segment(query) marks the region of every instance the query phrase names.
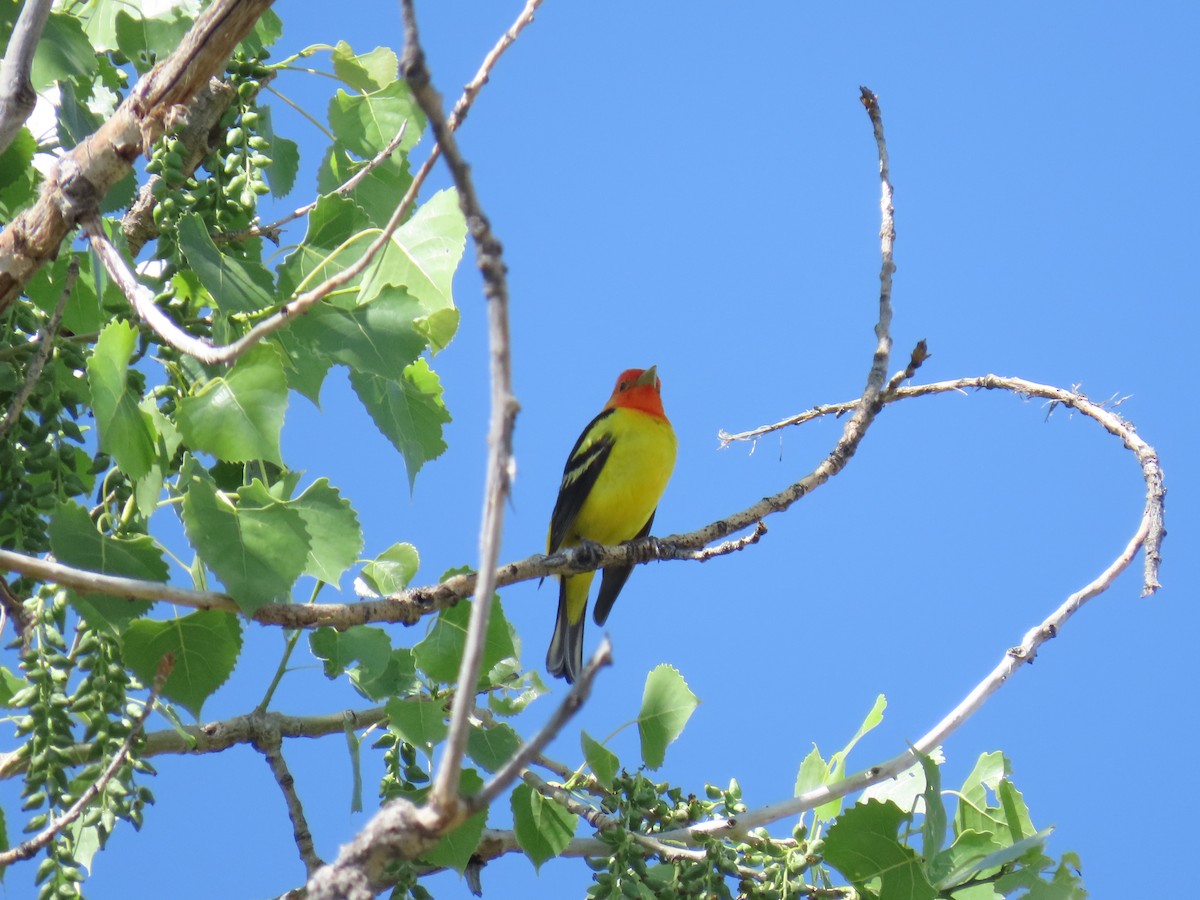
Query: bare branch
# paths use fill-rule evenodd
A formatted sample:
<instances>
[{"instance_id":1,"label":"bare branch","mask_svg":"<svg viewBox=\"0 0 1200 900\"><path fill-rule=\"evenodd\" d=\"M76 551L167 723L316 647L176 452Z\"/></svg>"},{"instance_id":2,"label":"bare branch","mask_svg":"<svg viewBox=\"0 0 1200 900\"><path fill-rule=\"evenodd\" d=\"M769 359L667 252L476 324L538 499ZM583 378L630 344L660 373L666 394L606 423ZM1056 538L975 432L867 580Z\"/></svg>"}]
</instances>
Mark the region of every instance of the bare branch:
<instances>
[{"instance_id":1,"label":"bare branch","mask_svg":"<svg viewBox=\"0 0 1200 900\"><path fill-rule=\"evenodd\" d=\"M293 830L293 838L308 877L324 864L315 851L313 840L295 785L294 779L283 757L281 747L282 742L279 730L272 727L266 714L258 712L251 714L264 720L260 732L251 742L262 753L284 797Z\"/></svg>"},{"instance_id":2,"label":"bare branch","mask_svg":"<svg viewBox=\"0 0 1200 900\"><path fill-rule=\"evenodd\" d=\"M212 362L214 348L207 341L194 337L175 324L154 302L154 294L138 281L135 274L105 233L100 219L93 213L83 217L80 222L94 252L110 276L126 297L141 320L159 336L163 341L181 352L205 362Z\"/></svg>"},{"instance_id":3,"label":"bare branch","mask_svg":"<svg viewBox=\"0 0 1200 900\"><path fill-rule=\"evenodd\" d=\"M541 730L510 759L501 768L479 792L468 799L468 807L473 811L486 808L519 777L524 769L537 758L587 700L596 676L602 667L612 664L611 643L605 635L589 661L578 683L574 685Z\"/></svg>"},{"instance_id":4,"label":"bare branch","mask_svg":"<svg viewBox=\"0 0 1200 900\"><path fill-rule=\"evenodd\" d=\"M98 779L89 785L70 808L52 821L38 834L17 846L0 854L0 867L4 867L16 861L28 859L53 841L56 835L78 818L104 789L126 763L134 744L140 736L146 720L154 708L163 684L173 668L174 660L171 654L166 654L160 662L147 700L118 751Z\"/></svg>"},{"instance_id":5,"label":"bare branch","mask_svg":"<svg viewBox=\"0 0 1200 900\"><path fill-rule=\"evenodd\" d=\"M405 48L401 66L414 97L426 116L458 190L459 201L476 247L477 263L483 277L488 316L491 398L487 471L480 539L480 573L475 592L446 744L430 794L431 807L448 813L456 806L462 759L483 655L503 525L504 508L511 491L512 439L518 405L512 393L506 271L500 243L495 237L477 195L470 173L444 116L441 98L432 85L420 41L412 0L402 0L405 35Z\"/></svg>"},{"instance_id":6,"label":"bare branch","mask_svg":"<svg viewBox=\"0 0 1200 900\"><path fill-rule=\"evenodd\" d=\"M3 417L0 417L0 440L2 440L18 419L26 401L36 385L46 361L53 349L53 342L59 328L64 311L79 274L78 260L72 259L68 266L67 272L60 298L48 323L40 332L38 350L28 367L21 387L13 397Z\"/></svg>"},{"instance_id":7,"label":"bare branch","mask_svg":"<svg viewBox=\"0 0 1200 900\"><path fill-rule=\"evenodd\" d=\"M0 65L0 153L4 152L32 113L37 102L30 76L35 51L51 11L52 0L25 0L8 42L3 61Z\"/></svg>"}]
</instances>

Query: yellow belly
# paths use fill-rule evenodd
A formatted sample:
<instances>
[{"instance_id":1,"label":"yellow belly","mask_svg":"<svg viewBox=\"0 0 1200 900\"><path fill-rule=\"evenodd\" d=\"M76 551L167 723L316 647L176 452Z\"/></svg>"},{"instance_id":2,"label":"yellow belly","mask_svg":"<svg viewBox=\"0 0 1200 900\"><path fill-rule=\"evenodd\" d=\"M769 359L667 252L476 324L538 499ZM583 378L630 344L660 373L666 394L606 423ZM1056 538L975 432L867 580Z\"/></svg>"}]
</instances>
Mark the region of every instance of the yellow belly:
<instances>
[{"instance_id":1,"label":"yellow belly","mask_svg":"<svg viewBox=\"0 0 1200 900\"><path fill-rule=\"evenodd\" d=\"M676 457L677 441L669 422L636 410L622 410L624 414L641 417L636 428L622 429L597 481L580 510L573 527L563 542L565 546L575 545L582 539L604 544L617 544L635 537L657 506L672 472Z\"/></svg>"}]
</instances>

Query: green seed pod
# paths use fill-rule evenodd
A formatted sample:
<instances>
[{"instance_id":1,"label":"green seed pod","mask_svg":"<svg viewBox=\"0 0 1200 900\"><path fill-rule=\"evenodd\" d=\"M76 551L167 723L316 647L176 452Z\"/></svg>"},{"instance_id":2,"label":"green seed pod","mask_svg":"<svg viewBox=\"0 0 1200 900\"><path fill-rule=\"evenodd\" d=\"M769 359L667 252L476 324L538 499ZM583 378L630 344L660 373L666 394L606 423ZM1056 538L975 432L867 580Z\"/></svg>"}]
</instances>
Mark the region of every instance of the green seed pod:
<instances>
[{"instance_id":1,"label":"green seed pod","mask_svg":"<svg viewBox=\"0 0 1200 900\"><path fill-rule=\"evenodd\" d=\"M235 148L242 146L245 142L246 133L242 127L233 127L227 134L225 139L226 147Z\"/></svg>"}]
</instances>

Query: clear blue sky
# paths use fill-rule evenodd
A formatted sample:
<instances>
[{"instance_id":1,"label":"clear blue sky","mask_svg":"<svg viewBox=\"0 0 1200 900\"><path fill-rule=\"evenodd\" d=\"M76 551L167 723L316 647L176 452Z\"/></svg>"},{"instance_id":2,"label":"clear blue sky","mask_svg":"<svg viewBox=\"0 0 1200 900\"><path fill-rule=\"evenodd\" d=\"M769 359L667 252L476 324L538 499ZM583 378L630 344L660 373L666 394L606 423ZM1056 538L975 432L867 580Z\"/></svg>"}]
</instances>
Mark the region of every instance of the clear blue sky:
<instances>
[{"instance_id":1,"label":"clear blue sky","mask_svg":"<svg viewBox=\"0 0 1200 900\"><path fill-rule=\"evenodd\" d=\"M1162 592L1139 600L1140 563L1083 613L946 745L945 785L956 786L982 751L1006 750L1038 827L1056 825L1051 851L1078 850L1093 898L1120 897L1191 850L1189 801L1171 798L1192 770L1196 733L1196 413L1185 404L1196 331L1196 123L1191 109L1200 13L1194 3L946 4L653 3L551 1L499 66L459 134L510 268L518 473L502 556L512 560L540 550L565 455L622 368L658 364L680 443L679 467L658 512L657 533L684 532L744 507L807 473L831 446L840 423L822 422L744 447L718 450L717 429L739 431L861 392L869 362L878 287L878 185L874 142L857 94L862 83L881 96L896 190L895 366L920 337L933 351L920 381L996 372L1083 390L1094 399L1129 396L1120 409L1160 452L1170 492ZM1136 529L1144 491L1134 459L1090 421L998 393L913 400L885 411L847 471L770 525L758 547L705 564L655 564L636 571L609 621L617 663L551 754L576 765L579 726L601 737L636 713L646 672L663 660L677 666L703 701L660 773L690 791L737 776L752 807L790 796L798 764L815 742L825 754L842 747L880 692L889 698L885 721L850 757L853 769L893 756L934 724L1041 618L1110 562ZM288 414L284 456L338 486L360 510L370 556L400 539L415 542L424 558L418 583L476 559L487 393L481 281L469 261L455 284L464 322L458 339L435 360L453 417L447 454L423 470L411 497L401 462L335 374L318 410L294 396ZM120 828L88 884L88 896L264 897L303 880L281 798L260 756L245 747L202 758L162 758L143 835ZM520 6L519 0L440 0L418 5L434 80L450 102ZM348 814L350 771L343 739L285 744L321 855L329 859L365 819ZM279 2L286 29L276 54L343 38L359 51L402 42L396 2ZM539 876L516 855L484 869L485 897L581 897L591 874L579 860L547 863ZM274 630L250 629L246 656L230 685L205 705L206 719L249 711L275 667L281 642ZM541 666L557 591L524 583L502 594L529 663ZM310 667L286 679L276 707L293 712L332 711L361 702ZM281 79L280 86L321 113L332 81ZM320 136L297 118L277 126L301 143L311 173ZM468 896L453 873L429 883L437 898ZM559 683L524 727L528 734L563 693ZM626 761L636 759L635 731L614 742ZM11 872L9 897L28 891L26 872Z\"/></svg>"}]
</instances>

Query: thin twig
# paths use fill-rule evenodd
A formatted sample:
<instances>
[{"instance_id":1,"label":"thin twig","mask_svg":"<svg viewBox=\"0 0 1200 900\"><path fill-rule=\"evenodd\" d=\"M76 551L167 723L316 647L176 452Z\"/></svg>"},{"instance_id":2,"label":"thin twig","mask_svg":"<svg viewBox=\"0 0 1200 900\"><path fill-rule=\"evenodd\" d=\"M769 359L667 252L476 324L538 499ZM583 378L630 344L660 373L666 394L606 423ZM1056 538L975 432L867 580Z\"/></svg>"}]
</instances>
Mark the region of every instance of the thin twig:
<instances>
[{"instance_id":1,"label":"thin twig","mask_svg":"<svg viewBox=\"0 0 1200 900\"><path fill-rule=\"evenodd\" d=\"M92 214L81 219L81 225L94 252L109 275L122 291L141 320L165 342L181 352L206 362L214 350L210 343L187 333L172 321L154 302L154 294L138 281L135 274L109 239L98 216Z\"/></svg>"},{"instance_id":2,"label":"thin twig","mask_svg":"<svg viewBox=\"0 0 1200 900\"><path fill-rule=\"evenodd\" d=\"M459 201L476 247L477 264L483 277L488 316L491 399L487 471L480 537L480 573L475 592L446 744L428 800L435 810L452 811L458 801L458 787L476 686L482 664L506 503L510 493L513 461L512 437L518 405L512 392L508 314L508 289L500 242L496 239L477 195L472 178L443 113L441 97L432 85L420 40L412 0L402 0L405 46L401 67L416 101L424 112L458 190Z\"/></svg>"},{"instance_id":3,"label":"thin twig","mask_svg":"<svg viewBox=\"0 0 1200 900\"><path fill-rule=\"evenodd\" d=\"M896 776L916 763L918 754L927 754L943 743L1025 664L1033 661L1042 644L1058 635L1064 623L1089 600L1105 591L1130 564L1151 530L1150 517L1145 515L1135 533L1119 556L1092 581L1068 597L1058 608L1039 624L1028 631L1020 644L1008 650L999 664L936 726L912 744L911 748L885 762L790 799L740 814L735 819L718 819L699 825L674 830L660 835L663 839L680 840L740 835L751 829L796 816L832 800L840 798Z\"/></svg>"},{"instance_id":4,"label":"thin twig","mask_svg":"<svg viewBox=\"0 0 1200 900\"><path fill-rule=\"evenodd\" d=\"M268 724L268 717L261 713L255 713L265 721L259 733L251 742L263 755L284 797L293 830L293 838L306 871L308 877L325 864L316 853L311 832L292 775L281 753L282 742L280 732Z\"/></svg>"},{"instance_id":5,"label":"thin twig","mask_svg":"<svg viewBox=\"0 0 1200 900\"><path fill-rule=\"evenodd\" d=\"M8 42L3 61L0 65L0 153L4 152L32 113L36 104L36 94L32 85L30 74L36 48L40 40L52 7L52 0L25 0Z\"/></svg>"},{"instance_id":6,"label":"thin twig","mask_svg":"<svg viewBox=\"0 0 1200 900\"><path fill-rule=\"evenodd\" d=\"M63 288L58 302L50 319L44 328L40 330L38 350L28 366L22 386L13 397L4 415L0 420L0 440L2 440L18 419L26 401L36 385L45 364L53 348L54 339L59 329L64 311L79 274L78 258L72 258L68 266Z\"/></svg>"},{"instance_id":7,"label":"thin twig","mask_svg":"<svg viewBox=\"0 0 1200 900\"><path fill-rule=\"evenodd\" d=\"M52 821L38 834L17 846L0 854L0 868L13 862L30 858L54 840L55 836L77 819L87 808L93 799L98 796L126 763L134 745L142 732L145 722L153 710L163 685L174 665L174 657L168 653L160 661L148 698L120 748L98 779L89 785L70 808Z\"/></svg>"},{"instance_id":8,"label":"thin twig","mask_svg":"<svg viewBox=\"0 0 1200 900\"><path fill-rule=\"evenodd\" d=\"M572 688L540 731L498 770L487 784L477 793L468 799L467 804L471 810L485 809L521 775L522 771L536 759L588 699L594 680L601 668L612 663L611 643L605 635L589 661L580 679Z\"/></svg>"}]
</instances>

